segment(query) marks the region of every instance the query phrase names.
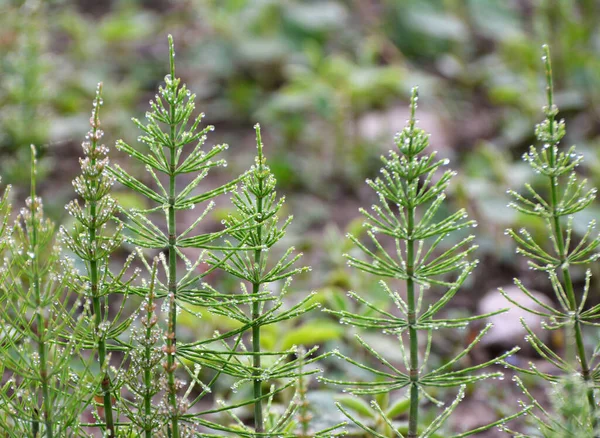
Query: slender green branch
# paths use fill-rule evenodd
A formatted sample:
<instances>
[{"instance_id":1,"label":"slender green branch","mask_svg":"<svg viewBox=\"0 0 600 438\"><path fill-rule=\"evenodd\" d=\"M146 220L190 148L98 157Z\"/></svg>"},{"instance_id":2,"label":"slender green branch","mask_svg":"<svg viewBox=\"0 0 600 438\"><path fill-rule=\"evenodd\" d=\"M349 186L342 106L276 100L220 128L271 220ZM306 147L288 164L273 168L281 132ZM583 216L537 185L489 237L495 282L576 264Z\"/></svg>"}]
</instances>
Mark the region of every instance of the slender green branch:
<instances>
[{"instance_id":1,"label":"slender green branch","mask_svg":"<svg viewBox=\"0 0 600 438\"><path fill-rule=\"evenodd\" d=\"M157 320L158 319L155 313L156 305L154 301L155 297L154 289L155 289L158 259L155 259L152 267L149 291L145 308L146 312L145 318L142 322L145 327L145 337L146 343L144 347L144 374L143 378L144 382L144 392L143 396L144 402L143 410L146 421L144 433L146 438L152 438L153 432L150 424L148 424L148 419L152 418L152 397L154 393L152 366L154 354L153 347L150 341L153 337Z\"/></svg>"},{"instance_id":2,"label":"slender green branch","mask_svg":"<svg viewBox=\"0 0 600 438\"><path fill-rule=\"evenodd\" d=\"M415 286L413 277L414 273L414 241L410 237L407 241L407 273L408 279L406 280L407 290L408 319L409 327L410 357L410 368L409 373L411 382L410 393L409 428L408 435L409 438L416 438L418 428L419 390L419 368L418 333L415 327L416 320ZM414 229L414 208L409 207L408 214L407 235L412 236Z\"/></svg>"}]
</instances>

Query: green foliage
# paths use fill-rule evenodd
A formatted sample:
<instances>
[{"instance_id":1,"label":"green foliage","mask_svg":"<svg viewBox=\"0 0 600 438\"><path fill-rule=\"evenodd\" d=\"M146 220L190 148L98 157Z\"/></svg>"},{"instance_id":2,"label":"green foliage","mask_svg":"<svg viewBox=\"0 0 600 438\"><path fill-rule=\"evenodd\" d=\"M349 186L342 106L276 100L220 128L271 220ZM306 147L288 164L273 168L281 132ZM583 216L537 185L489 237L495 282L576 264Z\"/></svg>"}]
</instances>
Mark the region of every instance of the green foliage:
<instances>
[{"instance_id":1,"label":"green foliage","mask_svg":"<svg viewBox=\"0 0 600 438\"><path fill-rule=\"evenodd\" d=\"M141 436L148 438L155 436L156 432L165 429L165 425L169 419L160 405L156 405L153 401L160 396L162 390L161 381L164 377L165 371L160 362L165 358L161 347L162 333L159 327L155 292L157 271L160 261L157 256L150 267L146 262L140 250L140 257L144 262L150 276L149 282L142 278L142 288L147 292L139 313L143 315L140 319L141 326L132 330L131 339L132 348L129 353L130 362L123 379L123 384L133 395L133 400L123 397L120 405L123 411L132 424L121 429L136 431Z\"/></svg>"},{"instance_id":2,"label":"green foliage","mask_svg":"<svg viewBox=\"0 0 600 438\"><path fill-rule=\"evenodd\" d=\"M540 310L529 309L516 302L503 292L504 296L515 305L544 318L544 327L550 330L565 330L569 338L573 338L575 342L574 349L567 349L567 355L562 355L546 343L523 322L528 334L527 339L534 349L548 362L567 375L578 374L586 383L586 392L589 405L588 414L593 419L588 422L596 428L596 393L600 363L596 362L597 355L586 352L584 341L584 326L599 326L600 306L596 305L586 308L592 275L591 266L600 256L597 250L600 243L600 237L595 232L595 219L590 222L585 233L577 243L573 227L574 215L586 209L596 197L597 189L586 189L586 179L580 179L575 171L584 158L576 153L575 145L564 151L559 150L559 143L566 133L564 120L557 120L558 109L555 104L549 48L545 45L543 59L546 68L547 92L547 104L544 108L546 119L536 126L536 137L542 145L539 149L533 146L523 157L535 172L544 176L547 184L543 191L526 184L524 194L512 190L508 191L514 199L512 206L521 213L543 219L547 229L550 242L534 238L528 230L523 228L517 232L511 229L507 231L517 245L517 253L527 257L530 268L547 274L559 306L555 308L537 300L519 278L514 281L523 293L540 305ZM535 367L524 369L506 364L520 371L553 383L560 381L560 376L540 371ZM586 267L586 278L581 292L577 292L572 277L572 270L578 266Z\"/></svg>"}]
</instances>

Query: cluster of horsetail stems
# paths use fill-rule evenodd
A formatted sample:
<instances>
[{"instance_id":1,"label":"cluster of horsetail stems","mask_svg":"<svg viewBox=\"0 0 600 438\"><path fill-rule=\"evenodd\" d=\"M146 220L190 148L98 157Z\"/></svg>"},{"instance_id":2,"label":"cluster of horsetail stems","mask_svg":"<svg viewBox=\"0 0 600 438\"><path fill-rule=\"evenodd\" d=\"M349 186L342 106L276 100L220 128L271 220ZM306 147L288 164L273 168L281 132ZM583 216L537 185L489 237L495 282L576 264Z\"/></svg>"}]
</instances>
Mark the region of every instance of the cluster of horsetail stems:
<instances>
[{"instance_id":1,"label":"cluster of horsetail stems","mask_svg":"<svg viewBox=\"0 0 600 438\"><path fill-rule=\"evenodd\" d=\"M409 121L398 134L377 178L366 180L377 202L369 210L361 209L367 236L348 234L354 248L346 255L350 268L377 277L388 303L376 302L364 291L347 292L355 307L322 310L352 328L360 356L338 350L318 352L318 346L270 346L263 342L265 328L296 320L322 306L311 292L299 299L289 298L293 279L312 270L299 264L302 254L282 242L293 217L282 218L286 198L277 194L277 181L268 164L260 126L255 124L256 155L254 164L239 177L207 190L207 173L227 164L219 157L229 146L222 144L206 148L207 134L215 128L202 125L204 114L196 114L195 97L175 74L174 40L169 36L169 70L143 121L132 119L141 133L136 147L120 139L115 147L146 168L146 180L109 161L101 127L102 84L98 85L80 162L81 174L72 182L78 198L65 206L74 221L60 228L60 240L70 253L60 248L52 222L46 219L36 189L36 149L32 146L30 195L11 226L8 187L0 199L0 302L0 376L0 436L46 438L93 436L98 431L107 437L280 437L325 438L360 433L379 438L465 438L495 427L519 437L530 436L511 430L507 423L528 413L544 437L577 434L598 437L596 393L600 380L599 354L586 352L585 326L599 327L600 305L588 305L592 265L599 257L600 238L592 220L580 239L575 243L574 216L590 206L597 195L575 171L584 158L573 147L563 152L558 147L565 134L565 122L557 119L549 49L543 47L547 86L545 118L534 130L542 148L531 147L524 158L545 185L526 184L524 191L509 190L516 211L545 221L550 238L543 242L526 229L507 231L532 269L547 274L557 306L544 303L517 278L514 284L540 308L532 309L500 290L511 304L542 317L545 329L570 331L575 342L563 354L548 345L523 321L529 343L540 356L561 371L561 375L518 366L508 359L518 348L477 364L463 362L492 327L488 322L456 355L436 366L432 353L439 331L462 328L505 311L462 317L448 316L448 306L477 267L475 237L467 232L477 225L463 209L445 214L447 192L455 172L447 169L448 161L428 152L429 135L417 125L418 90L411 89ZM527 395L516 413L453 435L447 422L463 398L468 385L503 376L502 372L482 370L500 364L516 372L515 383ZM518 375L523 374L564 387L568 397L557 397L558 413L572 414L567 398L584 392L576 421L559 422L529 391ZM315 374L320 382L341 387L351 395L338 398L335 404L346 421L323 425L313 422L309 377ZM231 322L225 332L189 341L181 335L179 315L183 311L200 321L205 311ZM226 193L234 206L217 231L202 232L200 225ZM124 209L110 194L115 182L144 199L144 208ZM402 357L397 364L362 334L371 331L394 341ZM235 394L243 386L247 391L229 401L199 402L214 391L221 377ZM334 378L317 367L334 357L346 362L349 378ZM206 278L215 271L239 285L239 290L218 291ZM582 290L578 295L574 266L587 267ZM200 206L201 212L182 230L183 212ZM134 248L120 265L114 263L124 248ZM445 408L441 388L455 393ZM250 420L240 417L240 407L253 412ZM401 413L406 413L407 423L395 421ZM91 414L93 422L82 421Z\"/></svg>"}]
</instances>

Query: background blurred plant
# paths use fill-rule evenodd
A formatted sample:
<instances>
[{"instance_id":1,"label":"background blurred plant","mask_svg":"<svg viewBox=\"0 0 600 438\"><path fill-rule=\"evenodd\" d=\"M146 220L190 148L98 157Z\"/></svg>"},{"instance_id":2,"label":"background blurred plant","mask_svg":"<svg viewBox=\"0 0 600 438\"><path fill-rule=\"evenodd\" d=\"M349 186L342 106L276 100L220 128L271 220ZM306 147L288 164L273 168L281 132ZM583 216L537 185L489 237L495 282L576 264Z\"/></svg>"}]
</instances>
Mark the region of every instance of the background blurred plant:
<instances>
[{"instance_id":1,"label":"background blurred plant","mask_svg":"<svg viewBox=\"0 0 600 438\"><path fill-rule=\"evenodd\" d=\"M5 109L1 112L0 121L1 130L0 139L0 147L5 158L5 162L1 169L3 174L11 182L25 183L28 179L28 174L22 170L28 168L30 144L43 145L48 141L49 126L47 114L51 95L47 79L52 67L47 57L48 33L48 26L43 18L46 12L46 4L31 1L25 3L17 9L5 8L2 12L3 26L6 30L5 38L6 48L0 58L3 74L3 79L0 89L0 105ZM38 155L42 156L42 147L37 147Z\"/></svg>"},{"instance_id":2,"label":"background blurred plant","mask_svg":"<svg viewBox=\"0 0 600 438\"><path fill-rule=\"evenodd\" d=\"M594 424L597 420L597 414L591 413L589 404L587 400L587 393L590 386L577 375L560 377L551 389L550 399L551 403L551 410L544 408L517 377L516 382L526 396L526 403L531 403L536 409L530 412L533 432L523 434L519 432L511 432L517 438L537 436L541 433L544 438L563 438L572 437L593 438L598 436L599 430Z\"/></svg>"}]
</instances>

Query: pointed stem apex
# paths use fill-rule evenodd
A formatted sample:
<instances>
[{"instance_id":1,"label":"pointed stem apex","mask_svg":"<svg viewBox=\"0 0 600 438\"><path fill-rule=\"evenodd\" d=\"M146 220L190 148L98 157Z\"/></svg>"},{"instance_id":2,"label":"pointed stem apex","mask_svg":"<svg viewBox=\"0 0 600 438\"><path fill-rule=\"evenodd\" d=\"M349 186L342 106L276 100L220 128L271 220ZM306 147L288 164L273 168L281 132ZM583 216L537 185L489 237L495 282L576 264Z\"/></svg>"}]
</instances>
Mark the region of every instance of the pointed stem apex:
<instances>
[{"instance_id":1,"label":"pointed stem apex","mask_svg":"<svg viewBox=\"0 0 600 438\"><path fill-rule=\"evenodd\" d=\"M174 79L175 77L175 60L174 62L175 54L173 37L170 33L168 36L169 46L170 69L171 78Z\"/></svg>"},{"instance_id":2,"label":"pointed stem apex","mask_svg":"<svg viewBox=\"0 0 600 438\"><path fill-rule=\"evenodd\" d=\"M256 132L256 140L258 152L258 162L262 167L263 161L263 144L261 134L260 124L258 123L254 125L254 128Z\"/></svg>"},{"instance_id":3,"label":"pointed stem apex","mask_svg":"<svg viewBox=\"0 0 600 438\"><path fill-rule=\"evenodd\" d=\"M548 105L548 109L552 111L553 103L553 87L552 70L549 45L545 44L542 47L543 54L542 59L544 63L545 67L546 79L547 86L546 86Z\"/></svg>"},{"instance_id":4,"label":"pointed stem apex","mask_svg":"<svg viewBox=\"0 0 600 438\"><path fill-rule=\"evenodd\" d=\"M411 89L410 110L411 115L410 116L410 121L411 125L414 125L415 121L416 110L418 105L418 87L416 86Z\"/></svg>"}]
</instances>

